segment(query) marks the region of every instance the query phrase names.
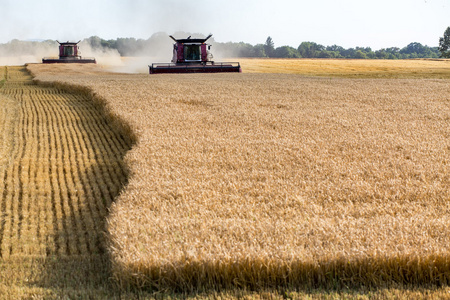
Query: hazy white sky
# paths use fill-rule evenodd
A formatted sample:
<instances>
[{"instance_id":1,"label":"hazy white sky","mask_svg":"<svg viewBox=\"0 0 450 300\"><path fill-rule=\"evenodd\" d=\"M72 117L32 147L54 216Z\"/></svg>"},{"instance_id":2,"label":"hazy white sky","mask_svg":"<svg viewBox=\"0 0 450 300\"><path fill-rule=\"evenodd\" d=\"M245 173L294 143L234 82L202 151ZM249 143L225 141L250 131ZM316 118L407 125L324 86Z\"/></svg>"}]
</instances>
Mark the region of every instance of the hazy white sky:
<instances>
[{"instance_id":1,"label":"hazy white sky","mask_svg":"<svg viewBox=\"0 0 450 300\"><path fill-rule=\"evenodd\" d=\"M336 44L346 48L355 46L370 47L374 50L389 47L403 47L412 42L418 42L430 46L438 46L439 39L450 24L450 0L380 0L374 1L352 0L188 0L42 0L0 0L0 44L15 39L25 40L34 39L80 40L95 35L105 39L113 39L120 37L148 38L154 33L163 31L169 34L179 31L208 34L212 33L217 42L247 42L253 44L264 43L268 36L272 37L276 47L286 45L297 47L303 41L313 41L326 46Z\"/></svg>"}]
</instances>

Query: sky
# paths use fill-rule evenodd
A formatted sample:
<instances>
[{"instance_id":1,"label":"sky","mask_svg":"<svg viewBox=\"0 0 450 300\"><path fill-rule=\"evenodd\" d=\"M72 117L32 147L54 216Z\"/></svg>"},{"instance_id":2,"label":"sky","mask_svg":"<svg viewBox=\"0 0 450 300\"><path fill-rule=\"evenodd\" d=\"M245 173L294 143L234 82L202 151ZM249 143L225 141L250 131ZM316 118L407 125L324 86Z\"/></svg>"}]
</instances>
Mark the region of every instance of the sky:
<instances>
[{"instance_id":1,"label":"sky","mask_svg":"<svg viewBox=\"0 0 450 300\"><path fill-rule=\"evenodd\" d=\"M206 35L212 33L216 42L245 42L253 45L265 43L267 36L271 37L276 47L288 45L297 48L302 41L312 41L326 46L337 45L347 48L359 46L370 47L374 50L391 47L403 47L412 42L416 42L433 47L438 46L439 39L450 24L450 0L379 0L375 1L353 0L170 0L79 0L73 1L51 0L0 0L0 43L5 43L15 39L23 40L48 39L63 41L76 41L93 36L98 36L104 39L115 39L119 37L130 37L148 39L153 33L164 32L171 34L181 31Z\"/></svg>"}]
</instances>

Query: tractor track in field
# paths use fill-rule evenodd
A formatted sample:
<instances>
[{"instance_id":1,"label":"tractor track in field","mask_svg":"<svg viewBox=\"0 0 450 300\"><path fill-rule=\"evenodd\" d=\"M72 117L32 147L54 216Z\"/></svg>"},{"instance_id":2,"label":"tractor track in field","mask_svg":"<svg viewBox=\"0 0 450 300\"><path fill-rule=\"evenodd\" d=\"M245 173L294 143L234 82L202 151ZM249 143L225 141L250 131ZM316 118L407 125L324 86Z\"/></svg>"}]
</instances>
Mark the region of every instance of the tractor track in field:
<instances>
[{"instance_id":1,"label":"tractor track in field","mask_svg":"<svg viewBox=\"0 0 450 300\"><path fill-rule=\"evenodd\" d=\"M116 129L112 127L103 113L89 97L74 93L70 93L58 88L36 85L24 67L8 67L2 72L5 79L0 90L0 140L0 259L5 260L15 257L85 257L105 255L105 223L110 205L127 181L127 175L122 158L131 147Z\"/></svg>"}]
</instances>

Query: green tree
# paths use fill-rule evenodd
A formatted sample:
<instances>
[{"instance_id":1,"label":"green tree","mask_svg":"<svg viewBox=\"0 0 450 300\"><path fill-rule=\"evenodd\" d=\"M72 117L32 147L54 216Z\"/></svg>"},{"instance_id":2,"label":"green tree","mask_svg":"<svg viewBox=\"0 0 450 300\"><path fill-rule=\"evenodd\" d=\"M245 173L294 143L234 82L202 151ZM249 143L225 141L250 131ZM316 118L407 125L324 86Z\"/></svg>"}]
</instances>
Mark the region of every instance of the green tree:
<instances>
[{"instance_id":1,"label":"green tree","mask_svg":"<svg viewBox=\"0 0 450 300\"><path fill-rule=\"evenodd\" d=\"M262 44L258 44L254 46L255 56L256 57L266 57L265 48L264 50L264 45Z\"/></svg>"},{"instance_id":2,"label":"green tree","mask_svg":"<svg viewBox=\"0 0 450 300\"><path fill-rule=\"evenodd\" d=\"M299 56L297 49L294 48L289 46L283 46L275 49L274 53L274 57L281 58L298 58Z\"/></svg>"},{"instance_id":3,"label":"green tree","mask_svg":"<svg viewBox=\"0 0 450 300\"><path fill-rule=\"evenodd\" d=\"M276 57L287 58L299 58L300 56L298 53L297 49L294 48L290 46L283 46L275 49L275 55Z\"/></svg>"},{"instance_id":4,"label":"green tree","mask_svg":"<svg viewBox=\"0 0 450 300\"><path fill-rule=\"evenodd\" d=\"M367 59L367 55L361 50L356 50L355 55L355 57L353 58L360 59Z\"/></svg>"},{"instance_id":5,"label":"green tree","mask_svg":"<svg viewBox=\"0 0 450 300\"><path fill-rule=\"evenodd\" d=\"M431 57L432 52L428 46L424 46L420 43L414 42L409 44L405 47L400 50L400 54L403 54L405 58L416 58Z\"/></svg>"},{"instance_id":6,"label":"green tree","mask_svg":"<svg viewBox=\"0 0 450 300\"><path fill-rule=\"evenodd\" d=\"M388 54L385 50L386 49L380 49L375 52L376 54L376 58L379 59L388 59L389 55Z\"/></svg>"},{"instance_id":7,"label":"green tree","mask_svg":"<svg viewBox=\"0 0 450 300\"><path fill-rule=\"evenodd\" d=\"M301 56L301 57L310 58L320 57L321 53L325 51L325 47L322 45L312 42L303 42L298 46L298 51Z\"/></svg>"},{"instance_id":8,"label":"green tree","mask_svg":"<svg viewBox=\"0 0 450 300\"><path fill-rule=\"evenodd\" d=\"M450 58L450 27L448 27L445 31L443 37L440 37L439 44L439 50L441 53L441 57L446 58Z\"/></svg>"},{"instance_id":9,"label":"green tree","mask_svg":"<svg viewBox=\"0 0 450 300\"><path fill-rule=\"evenodd\" d=\"M274 47L274 43L271 37L269 35L264 45L264 49L265 53L268 57L272 57L274 53L275 48Z\"/></svg>"}]
</instances>

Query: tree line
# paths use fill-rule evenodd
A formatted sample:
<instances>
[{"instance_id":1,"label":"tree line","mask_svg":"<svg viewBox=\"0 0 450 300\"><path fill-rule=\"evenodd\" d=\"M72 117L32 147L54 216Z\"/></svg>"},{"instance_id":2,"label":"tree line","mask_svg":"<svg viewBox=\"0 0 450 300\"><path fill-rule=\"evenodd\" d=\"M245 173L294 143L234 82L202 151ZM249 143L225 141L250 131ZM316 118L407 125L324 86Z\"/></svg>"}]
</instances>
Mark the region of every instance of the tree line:
<instances>
[{"instance_id":1,"label":"tree line","mask_svg":"<svg viewBox=\"0 0 450 300\"><path fill-rule=\"evenodd\" d=\"M219 43L226 53L237 53L236 57L259 57L282 58L336 58L359 59L401 59L424 58L437 58L442 57L438 47L430 47L417 42L413 42L402 48L395 47L385 48L374 51L369 47L364 47L346 48L336 45L326 46L313 42L303 42L296 48L289 46L283 46L275 48L271 37L268 37L265 44L260 44L253 46L246 43Z\"/></svg>"},{"instance_id":2,"label":"tree line","mask_svg":"<svg viewBox=\"0 0 450 300\"><path fill-rule=\"evenodd\" d=\"M450 26L439 40L439 46L434 47L430 47L417 42L413 42L402 48L394 47L380 49L375 51L368 47L345 48L337 45L326 46L313 42L303 42L296 48L289 46L274 47L274 42L270 36L266 40L264 44L253 45L243 42L230 42L224 43L216 42L213 37L209 41L217 51L220 51L221 56L228 57L283 58L336 58L359 59L402 59L450 57ZM93 48L100 47L106 47L115 49L123 56L133 56L139 53L145 52L145 49L150 49L154 46L169 40L167 33L156 33L146 40L142 39L128 38L119 38L115 40L104 40L97 37L92 37L87 40ZM180 32L174 36L187 36L192 34Z\"/></svg>"},{"instance_id":3,"label":"tree line","mask_svg":"<svg viewBox=\"0 0 450 300\"><path fill-rule=\"evenodd\" d=\"M253 45L243 42L229 42L225 43L217 42L212 37L209 41L213 46L215 55L217 50L222 57L289 58L336 58L359 59L402 59L425 58L440 58L438 57L450 58L450 27L448 27L443 36L439 40L439 47L430 47L417 42L413 42L402 48L394 47L380 49L375 51L368 47L345 48L337 45L326 46L313 42L303 42L296 48L289 46L274 47L274 42L270 36L266 40L264 44ZM155 56L166 53L172 42L166 33L161 32L153 34L149 39L121 38L106 40L97 36L93 36L83 40L83 43L89 44L92 49L104 50L106 49L117 50L121 56ZM17 54L30 51L36 47L38 43L48 45L56 45L55 41L50 40L38 42L26 42L14 40L6 44L0 44L0 55L7 49L14 50L13 52ZM178 32L173 35L179 37L191 35L190 33Z\"/></svg>"},{"instance_id":4,"label":"tree line","mask_svg":"<svg viewBox=\"0 0 450 300\"><path fill-rule=\"evenodd\" d=\"M296 48L289 46L274 47L271 38L268 37L266 43L254 46L244 43L226 43L220 46L232 52L239 54L236 56L249 57L289 58L336 58L359 59L400 59L423 58L436 58L440 57L439 48L426 46L416 42L410 43L406 47L400 48L396 47L386 48L374 51L369 47L364 47L346 48L336 45L326 46L313 42L303 42Z\"/></svg>"}]
</instances>

